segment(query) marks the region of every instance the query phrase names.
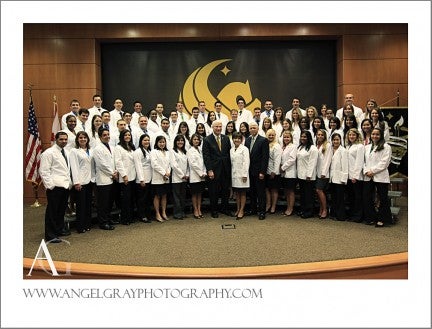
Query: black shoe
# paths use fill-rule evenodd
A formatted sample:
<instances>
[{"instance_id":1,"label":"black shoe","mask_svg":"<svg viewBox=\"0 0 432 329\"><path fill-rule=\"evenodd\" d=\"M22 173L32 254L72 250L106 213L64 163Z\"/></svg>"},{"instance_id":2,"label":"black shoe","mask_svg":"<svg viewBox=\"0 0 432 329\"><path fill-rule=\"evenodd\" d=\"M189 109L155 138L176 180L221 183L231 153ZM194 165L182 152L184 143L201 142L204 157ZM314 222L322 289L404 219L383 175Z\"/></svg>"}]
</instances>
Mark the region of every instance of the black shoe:
<instances>
[{"instance_id":1,"label":"black shoe","mask_svg":"<svg viewBox=\"0 0 432 329\"><path fill-rule=\"evenodd\" d=\"M364 224L369 225L374 225L377 223L374 221L366 221L366 223Z\"/></svg>"},{"instance_id":2,"label":"black shoe","mask_svg":"<svg viewBox=\"0 0 432 329\"><path fill-rule=\"evenodd\" d=\"M259 220L264 220L265 218L265 213L260 213L259 216Z\"/></svg>"},{"instance_id":3,"label":"black shoe","mask_svg":"<svg viewBox=\"0 0 432 329\"><path fill-rule=\"evenodd\" d=\"M52 239L47 241L47 243L61 243L62 241L62 240L58 238L54 238Z\"/></svg>"},{"instance_id":4,"label":"black shoe","mask_svg":"<svg viewBox=\"0 0 432 329\"><path fill-rule=\"evenodd\" d=\"M104 230L114 230L114 226L113 226L109 224L103 224L105 225L100 225L99 227Z\"/></svg>"},{"instance_id":5,"label":"black shoe","mask_svg":"<svg viewBox=\"0 0 432 329\"><path fill-rule=\"evenodd\" d=\"M110 220L109 223L111 225L116 225L121 223L117 220Z\"/></svg>"},{"instance_id":6,"label":"black shoe","mask_svg":"<svg viewBox=\"0 0 432 329\"><path fill-rule=\"evenodd\" d=\"M64 229L57 234L60 236L67 236L71 235L71 232L68 230Z\"/></svg>"},{"instance_id":7,"label":"black shoe","mask_svg":"<svg viewBox=\"0 0 432 329\"><path fill-rule=\"evenodd\" d=\"M217 212L212 212L211 215L212 218L218 218L219 217Z\"/></svg>"},{"instance_id":8,"label":"black shoe","mask_svg":"<svg viewBox=\"0 0 432 329\"><path fill-rule=\"evenodd\" d=\"M87 230L85 229L80 229L82 230L76 230L78 231L76 232L81 234L87 232Z\"/></svg>"},{"instance_id":9,"label":"black shoe","mask_svg":"<svg viewBox=\"0 0 432 329\"><path fill-rule=\"evenodd\" d=\"M312 218L313 217L312 214L307 214L303 213L300 217L304 219Z\"/></svg>"}]
</instances>

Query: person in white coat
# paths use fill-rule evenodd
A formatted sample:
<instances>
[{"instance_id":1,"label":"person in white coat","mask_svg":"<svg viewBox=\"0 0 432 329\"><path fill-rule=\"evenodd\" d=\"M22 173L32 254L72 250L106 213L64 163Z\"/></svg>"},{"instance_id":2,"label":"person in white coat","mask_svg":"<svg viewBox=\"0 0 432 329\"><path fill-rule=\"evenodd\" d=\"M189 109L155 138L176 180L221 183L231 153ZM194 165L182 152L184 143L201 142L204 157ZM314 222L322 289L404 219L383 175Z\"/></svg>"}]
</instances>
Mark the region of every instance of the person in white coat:
<instances>
[{"instance_id":1,"label":"person in white coat","mask_svg":"<svg viewBox=\"0 0 432 329\"><path fill-rule=\"evenodd\" d=\"M318 150L317 171L317 178L315 187L318 199L320 205L320 209L318 215L319 219L323 219L327 218L328 214L327 202L326 191L328 187L330 167L331 162L333 153L329 142L327 138L327 131L324 129L318 129L316 135L316 145Z\"/></svg>"},{"instance_id":2,"label":"person in white coat","mask_svg":"<svg viewBox=\"0 0 432 329\"><path fill-rule=\"evenodd\" d=\"M102 118L100 115L96 114L92 117L91 124L91 131L89 135L90 140L90 144L89 144L92 149L94 149L99 142L100 144L100 141L98 131L102 126L103 122L102 123Z\"/></svg>"},{"instance_id":3,"label":"person in white coat","mask_svg":"<svg viewBox=\"0 0 432 329\"><path fill-rule=\"evenodd\" d=\"M161 135L156 137L154 149L151 152L152 180L152 187L154 194L153 204L155 211L155 219L160 222L168 220L166 213L167 201L167 195L169 191L171 172L171 158L167 146L166 138Z\"/></svg>"},{"instance_id":4,"label":"person in white coat","mask_svg":"<svg viewBox=\"0 0 432 329\"><path fill-rule=\"evenodd\" d=\"M115 147L114 152L115 167L119 174L120 193L121 201L120 200L121 210L120 222L124 225L128 225L134 221L133 209L134 199L134 184L136 177L136 173L133 155L135 148L132 141L132 133L128 130L124 130L120 132L119 139L119 144Z\"/></svg>"},{"instance_id":5,"label":"person in white coat","mask_svg":"<svg viewBox=\"0 0 432 329\"><path fill-rule=\"evenodd\" d=\"M96 176L95 175L97 203L97 210L99 226L101 229L108 230L114 230L113 222L110 214L113 202L112 192L113 182L118 180L118 173L115 167L113 151L109 145L110 135L109 129L103 128L99 129L99 137L101 142L95 147L93 154L93 158Z\"/></svg>"},{"instance_id":6,"label":"person in white coat","mask_svg":"<svg viewBox=\"0 0 432 329\"><path fill-rule=\"evenodd\" d=\"M234 145L230 150L230 154L232 175L232 186L233 190L236 194L236 202L237 208L235 214L237 220L243 219L244 215L244 210L246 202L246 193L250 185L248 172L250 163L249 151L247 147L242 144L242 136L240 132L235 132L232 138Z\"/></svg>"},{"instance_id":7,"label":"person in white coat","mask_svg":"<svg viewBox=\"0 0 432 329\"><path fill-rule=\"evenodd\" d=\"M70 235L70 232L64 230L64 217L67 205L69 190L72 185L70 175L69 156L68 151L64 151L67 143L67 133L60 131L55 134L55 144L43 152L41 156L39 172L43 183L46 189L47 205L45 215L45 240L50 242L57 243L61 242L58 236L66 235Z\"/></svg>"},{"instance_id":8,"label":"person in white coat","mask_svg":"<svg viewBox=\"0 0 432 329\"><path fill-rule=\"evenodd\" d=\"M200 135L195 133L191 137L191 147L187 152L187 156L190 173L189 178L194 217L196 219L203 218L202 212L201 212L202 194L207 171L204 162L202 153L200 149L201 141Z\"/></svg>"},{"instance_id":9,"label":"person in white coat","mask_svg":"<svg viewBox=\"0 0 432 329\"><path fill-rule=\"evenodd\" d=\"M187 182L189 178L189 170L186 152L186 146L185 148L186 140L183 135L177 135L174 139L173 143L173 147L171 151L171 155L172 179L172 184L171 184L173 196L174 205L173 206L173 218L181 220L186 217L184 210L185 208L185 202L186 188Z\"/></svg>"},{"instance_id":10,"label":"person in white coat","mask_svg":"<svg viewBox=\"0 0 432 329\"><path fill-rule=\"evenodd\" d=\"M365 161L363 170L364 176L363 201L364 214L367 224L375 224L376 227L382 227L392 223L392 218L388 196L388 188L390 181L388 167L390 163L392 151L390 145L386 144L384 138L384 132L378 128L373 128L371 135L372 143L365 146ZM373 199L375 188L380 202L377 214L375 211L374 197Z\"/></svg>"},{"instance_id":11,"label":"person in white coat","mask_svg":"<svg viewBox=\"0 0 432 329\"><path fill-rule=\"evenodd\" d=\"M151 198L151 183L152 177L151 158L151 140L149 134L142 134L139 139L139 147L135 150L133 155L134 159L136 174L136 198L137 214L140 221L146 223L151 223L151 214L150 210Z\"/></svg>"},{"instance_id":12,"label":"person in white coat","mask_svg":"<svg viewBox=\"0 0 432 329\"><path fill-rule=\"evenodd\" d=\"M92 169L92 159L93 155L89 143L89 137L87 133L83 131L77 133L75 144L76 144L76 148L71 149L69 158L70 158L71 175L73 186L76 192L76 229L78 233L84 233L91 229L91 216L92 194L92 186L91 182L93 170Z\"/></svg>"},{"instance_id":13,"label":"person in white coat","mask_svg":"<svg viewBox=\"0 0 432 329\"><path fill-rule=\"evenodd\" d=\"M282 145L281 168L281 184L285 191L286 197L287 207L283 214L285 216L290 216L292 215L295 202L295 190L297 179L296 161L297 157L297 146L293 144L293 137L292 132L288 131L284 131L282 137L283 145Z\"/></svg>"},{"instance_id":14,"label":"person in white coat","mask_svg":"<svg viewBox=\"0 0 432 329\"><path fill-rule=\"evenodd\" d=\"M297 152L297 175L299 180L300 192L300 205L301 209L298 215L303 218L311 218L313 215L313 190L315 185L318 154L318 150L313 143L312 136L309 130L303 130L300 135L300 143Z\"/></svg>"},{"instance_id":15,"label":"person in white coat","mask_svg":"<svg viewBox=\"0 0 432 329\"><path fill-rule=\"evenodd\" d=\"M280 186L280 166L281 162L282 148L277 139L277 132L273 129L269 129L266 133L266 137L269 143L269 159L266 173L265 177L266 181L266 212L269 212L271 214L275 214L278 195L279 190Z\"/></svg>"},{"instance_id":16,"label":"person in white coat","mask_svg":"<svg viewBox=\"0 0 432 329\"><path fill-rule=\"evenodd\" d=\"M348 130L345 143L348 154L348 180L347 187L348 215L349 220L357 222L361 222L363 218L362 200L363 182L364 148L362 137L360 132L355 127Z\"/></svg>"},{"instance_id":17,"label":"person in white coat","mask_svg":"<svg viewBox=\"0 0 432 329\"><path fill-rule=\"evenodd\" d=\"M346 221L345 205L345 201L344 197L345 193L345 188L348 178L348 158L347 153L345 149L342 145L342 136L338 133L334 133L331 140L333 148L333 153L332 160L330 168L330 180L332 192L332 198L331 215L340 221Z\"/></svg>"}]
</instances>

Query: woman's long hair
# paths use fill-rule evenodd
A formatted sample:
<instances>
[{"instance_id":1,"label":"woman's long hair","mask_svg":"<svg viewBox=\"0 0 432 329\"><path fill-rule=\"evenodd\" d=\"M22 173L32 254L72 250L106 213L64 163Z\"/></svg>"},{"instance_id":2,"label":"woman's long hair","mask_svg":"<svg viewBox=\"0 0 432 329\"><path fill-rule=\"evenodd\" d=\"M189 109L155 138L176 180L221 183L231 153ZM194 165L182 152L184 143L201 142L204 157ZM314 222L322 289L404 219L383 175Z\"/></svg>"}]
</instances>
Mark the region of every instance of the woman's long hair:
<instances>
[{"instance_id":1,"label":"woman's long hair","mask_svg":"<svg viewBox=\"0 0 432 329\"><path fill-rule=\"evenodd\" d=\"M186 141L184 136L180 134L174 138L174 142L173 149L176 153L183 152L181 153L186 154L186 148L185 150ZM184 143L182 148L180 150L177 146L177 141L180 141L178 140L183 140Z\"/></svg>"},{"instance_id":2,"label":"woman's long hair","mask_svg":"<svg viewBox=\"0 0 432 329\"><path fill-rule=\"evenodd\" d=\"M121 130L119 137L119 141L118 145L122 146L125 150L130 151L131 151L135 150L135 147L132 141L132 135L130 131L126 129L122 131ZM128 142L126 142L124 138L125 138L126 133L129 133L131 136L131 140Z\"/></svg>"},{"instance_id":3,"label":"woman's long hair","mask_svg":"<svg viewBox=\"0 0 432 329\"><path fill-rule=\"evenodd\" d=\"M300 138L301 140L301 135L306 135L307 139L306 145L305 145L300 142L298 149L303 148L303 147L307 150L305 151L309 151L310 147L313 145L313 141L311 133L307 130L303 130L302 132L301 130Z\"/></svg>"},{"instance_id":4,"label":"woman's long hair","mask_svg":"<svg viewBox=\"0 0 432 329\"><path fill-rule=\"evenodd\" d=\"M150 136L148 134L144 134L140 136L139 141L139 147L141 150L145 159L146 156L146 149L142 146L142 142L145 137L148 137L150 142ZM147 152L150 152L151 150L151 145L149 142L149 148L148 146Z\"/></svg>"}]
</instances>

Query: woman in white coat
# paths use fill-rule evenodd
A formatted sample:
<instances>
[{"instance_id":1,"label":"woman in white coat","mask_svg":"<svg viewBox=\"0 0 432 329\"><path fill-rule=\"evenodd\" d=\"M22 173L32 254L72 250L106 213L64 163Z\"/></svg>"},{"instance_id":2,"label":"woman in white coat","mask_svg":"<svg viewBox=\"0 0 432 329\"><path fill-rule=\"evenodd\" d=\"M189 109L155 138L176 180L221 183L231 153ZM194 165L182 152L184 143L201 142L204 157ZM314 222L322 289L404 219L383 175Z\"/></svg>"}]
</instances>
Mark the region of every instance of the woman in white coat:
<instances>
[{"instance_id":1,"label":"woman in white coat","mask_svg":"<svg viewBox=\"0 0 432 329\"><path fill-rule=\"evenodd\" d=\"M162 222L168 220L166 213L167 201L167 194L169 190L169 182L171 174L171 157L166 145L166 139L163 135L156 136L155 147L151 152L152 181L152 187L154 194L153 204L155 211L155 217L157 221Z\"/></svg>"},{"instance_id":2,"label":"woman in white coat","mask_svg":"<svg viewBox=\"0 0 432 329\"><path fill-rule=\"evenodd\" d=\"M135 148L132 141L132 133L128 130L124 130L120 132L119 139L119 143L114 150L114 155L115 167L119 174L119 179L121 198L121 224L128 225L134 221L133 215L134 191L136 175L135 165L133 155Z\"/></svg>"},{"instance_id":3,"label":"woman in white coat","mask_svg":"<svg viewBox=\"0 0 432 329\"><path fill-rule=\"evenodd\" d=\"M297 178L296 162L297 154L297 146L293 142L293 137L292 132L288 131L284 131L282 137L283 144L282 148L281 165L281 184L285 191L286 197L287 207L283 214L285 216L290 216L292 215L295 202L295 190Z\"/></svg>"},{"instance_id":4,"label":"woman in white coat","mask_svg":"<svg viewBox=\"0 0 432 329\"><path fill-rule=\"evenodd\" d=\"M317 178L315 187L318 199L320 205L320 209L318 215L319 219L326 219L328 215L327 199L326 195L326 191L328 187L330 167L332 159L333 152L327 137L327 131L324 129L318 129L316 135L316 145L318 150L317 171Z\"/></svg>"},{"instance_id":5,"label":"woman in white coat","mask_svg":"<svg viewBox=\"0 0 432 329\"><path fill-rule=\"evenodd\" d=\"M250 164L249 149L242 144L242 139L243 137L241 133L235 132L232 138L234 145L230 150L231 165L232 171L232 186L233 190L236 194L236 201L237 207L235 215L237 220L242 219L244 215L244 211L246 200L246 192L250 186L249 177L249 166Z\"/></svg>"},{"instance_id":6,"label":"woman in white coat","mask_svg":"<svg viewBox=\"0 0 432 329\"><path fill-rule=\"evenodd\" d=\"M269 158L267 170L265 177L266 181L266 212L269 212L271 214L275 214L278 195L279 190L280 186L280 168L282 152L282 148L277 139L277 132L273 129L269 129L266 133L266 137L269 143Z\"/></svg>"},{"instance_id":7,"label":"woman in white coat","mask_svg":"<svg viewBox=\"0 0 432 329\"><path fill-rule=\"evenodd\" d=\"M359 130L355 128L350 128L347 132L345 144L348 155L348 173L347 194L348 208L349 206L348 215L349 220L357 222L361 222L363 217L362 201L363 181L364 149L363 141Z\"/></svg>"},{"instance_id":8,"label":"woman in white coat","mask_svg":"<svg viewBox=\"0 0 432 329\"><path fill-rule=\"evenodd\" d=\"M301 209L298 215L304 218L311 218L313 215L313 190L315 185L318 154L318 150L313 143L312 136L309 130L303 130L300 135L300 143L297 150L297 176L299 180L300 192L300 205Z\"/></svg>"},{"instance_id":9,"label":"woman in white coat","mask_svg":"<svg viewBox=\"0 0 432 329\"><path fill-rule=\"evenodd\" d=\"M204 183L206 175L206 169L205 167L202 153L200 149L201 142L201 138L199 134L196 133L191 136L191 148L187 152L187 156L190 173L189 176L190 187L193 209L195 219L204 218L201 212L202 194L204 187Z\"/></svg>"},{"instance_id":10,"label":"woman in white coat","mask_svg":"<svg viewBox=\"0 0 432 329\"><path fill-rule=\"evenodd\" d=\"M365 145L365 161L363 170L364 176L363 201L364 207L364 217L366 220L367 224L375 224L376 227L382 227L392 223L392 219L390 207L390 203L388 197L388 188L390 181L388 169L391 159L392 149L384 140L384 132L378 128L373 128L371 135L372 144ZM378 213L375 212L374 198L373 197L375 188L380 201Z\"/></svg>"},{"instance_id":11,"label":"woman in white coat","mask_svg":"<svg viewBox=\"0 0 432 329\"><path fill-rule=\"evenodd\" d=\"M345 188L348 178L348 158L347 153L345 149L342 145L342 136L338 133L334 133L331 138L333 149L333 153L330 170L330 179L332 194L332 198L331 215L340 221L346 221L344 194L345 196Z\"/></svg>"},{"instance_id":12,"label":"woman in white coat","mask_svg":"<svg viewBox=\"0 0 432 329\"><path fill-rule=\"evenodd\" d=\"M173 218L181 220L186 216L184 212L185 204L186 187L189 176L189 170L186 152L186 146L185 148L186 141L184 135L177 135L174 139L173 145L173 149L169 152L171 152L172 182L172 189L174 205L173 210Z\"/></svg>"},{"instance_id":13,"label":"woman in white coat","mask_svg":"<svg viewBox=\"0 0 432 329\"><path fill-rule=\"evenodd\" d=\"M151 223L151 215L150 211L151 197L151 182L152 178L151 157L151 146L150 137L147 133L140 136L139 143L139 147L135 150L133 155L136 173L136 199L137 213L139 220L145 223Z\"/></svg>"},{"instance_id":14,"label":"woman in white coat","mask_svg":"<svg viewBox=\"0 0 432 329\"><path fill-rule=\"evenodd\" d=\"M75 141L76 148L71 149L69 157L70 161L71 175L74 190L76 191L76 228L78 233L84 233L90 230L91 226L91 215L92 193L92 186L91 182L92 176L92 153L89 144L89 137L87 133L83 131L77 133Z\"/></svg>"}]
</instances>

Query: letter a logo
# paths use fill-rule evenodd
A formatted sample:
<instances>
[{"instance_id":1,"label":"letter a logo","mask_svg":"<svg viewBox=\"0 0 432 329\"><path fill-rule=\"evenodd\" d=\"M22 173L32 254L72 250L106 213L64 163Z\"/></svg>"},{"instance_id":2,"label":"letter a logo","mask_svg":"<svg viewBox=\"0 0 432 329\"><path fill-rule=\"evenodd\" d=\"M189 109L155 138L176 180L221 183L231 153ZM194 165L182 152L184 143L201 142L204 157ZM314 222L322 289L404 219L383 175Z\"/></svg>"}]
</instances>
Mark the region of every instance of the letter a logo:
<instances>
[{"instance_id":1,"label":"letter a logo","mask_svg":"<svg viewBox=\"0 0 432 329\"><path fill-rule=\"evenodd\" d=\"M52 275L53 276L59 276L59 275L54 264L44 239L43 238L36 254L30 270L27 276L31 276L31 273L36 262L36 260L38 260L44 272L45 272ZM47 260L50 267L52 273L49 273L45 268L41 260ZM45 257L43 257L43 254L45 254Z\"/></svg>"}]
</instances>

